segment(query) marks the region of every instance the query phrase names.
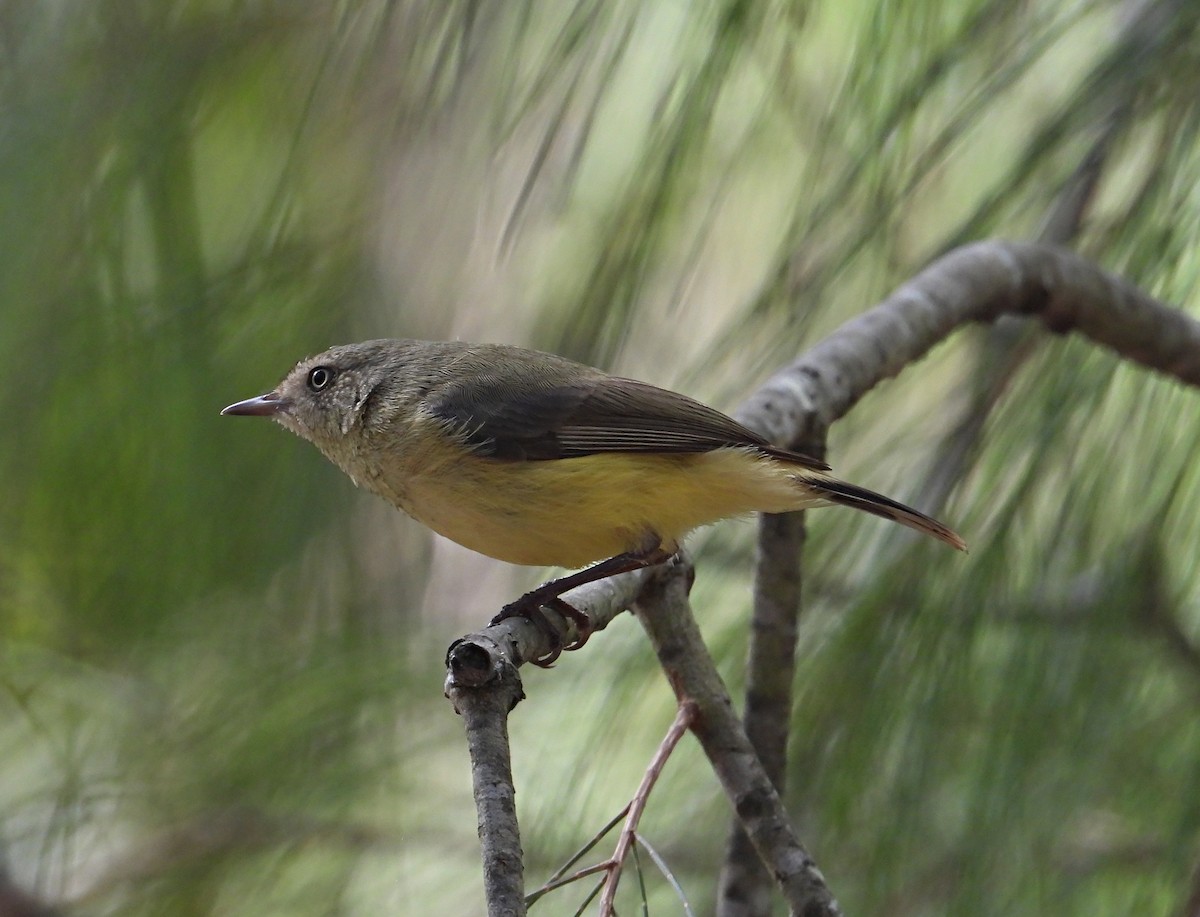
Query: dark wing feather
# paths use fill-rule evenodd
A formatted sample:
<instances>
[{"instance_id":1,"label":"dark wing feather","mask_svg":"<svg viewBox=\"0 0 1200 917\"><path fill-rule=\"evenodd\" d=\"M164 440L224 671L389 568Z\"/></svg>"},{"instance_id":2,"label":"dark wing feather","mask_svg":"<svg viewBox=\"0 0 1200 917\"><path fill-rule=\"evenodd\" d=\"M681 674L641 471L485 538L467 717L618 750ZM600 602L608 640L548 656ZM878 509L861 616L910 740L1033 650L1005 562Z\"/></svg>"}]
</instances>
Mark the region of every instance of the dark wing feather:
<instances>
[{"instance_id":1,"label":"dark wing feather","mask_svg":"<svg viewBox=\"0 0 1200 917\"><path fill-rule=\"evenodd\" d=\"M690 398L648 384L612 376L562 358L514 348L493 346L472 348L447 369L446 383L428 393L424 409L456 431L477 454L500 459L536 461L577 457L606 452L663 453L701 453L728 446L750 446L805 467L828 469L822 462L776 447L729 417Z\"/></svg>"}]
</instances>

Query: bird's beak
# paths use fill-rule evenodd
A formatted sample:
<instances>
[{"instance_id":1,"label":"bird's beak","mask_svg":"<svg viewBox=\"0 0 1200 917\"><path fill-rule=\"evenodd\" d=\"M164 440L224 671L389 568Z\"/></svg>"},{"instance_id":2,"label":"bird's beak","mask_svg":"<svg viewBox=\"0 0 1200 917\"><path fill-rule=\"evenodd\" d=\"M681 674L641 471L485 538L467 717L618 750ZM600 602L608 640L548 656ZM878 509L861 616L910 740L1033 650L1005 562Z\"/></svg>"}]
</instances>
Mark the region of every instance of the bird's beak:
<instances>
[{"instance_id":1,"label":"bird's beak","mask_svg":"<svg viewBox=\"0 0 1200 917\"><path fill-rule=\"evenodd\" d=\"M286 409L287 403L277 392L272 391L259 396L238 402L225 407L221 412L222 415L272 416Z\"/></svg>"}]
</instances>

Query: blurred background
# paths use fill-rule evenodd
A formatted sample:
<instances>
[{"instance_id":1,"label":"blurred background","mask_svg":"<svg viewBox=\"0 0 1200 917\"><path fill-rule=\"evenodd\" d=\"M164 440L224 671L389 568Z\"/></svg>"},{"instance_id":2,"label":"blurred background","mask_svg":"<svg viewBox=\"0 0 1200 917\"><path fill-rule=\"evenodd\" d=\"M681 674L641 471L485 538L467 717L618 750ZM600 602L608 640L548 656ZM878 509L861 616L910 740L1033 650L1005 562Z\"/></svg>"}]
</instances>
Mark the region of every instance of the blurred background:
<instances>
[{"instance_id":1,"label":"blurred background","mask_svg":"<svg viewBox=\"0 0 1200 917\"><path fill-rule=\"evenodd\" d=\"M224 404L268 390L296 359L334 343L389 335L532 344L732 408L771 372L955 245L991 235L1066 243L1179 307L1196 311L1200 231L1200 6L1180 0L822 0L475 2L468 0L2 0L0 27L0 401L8 433L0 439L0 887L83 915L470 914L483 911L475 823L461 726L440 693L444 647L549 571L515 570L440 541L353 485L310 447L271 424L217 416ZM1194 914L1200 834L1199 396L1074 338L1054 338L1016 323L965 331L864 401L832 433L829 457L839 475L936 512L972 545L966 558L861 514L826 509L810 516L789 799L801 831L848 914ZM551 671L532 671L511 725L529 887L534 887L629 798L674 709L636 623L626 616ZM687 741L670 763L643 826L700 913L710 912L729 810L699 752ZM696 611L735 695L741 679L755 526L734 521L696 534ZM653 914L683 913L664 879L646 876ZM553 895L534 912L573 913L583 891Z\"/></svg>"}]
</instances>

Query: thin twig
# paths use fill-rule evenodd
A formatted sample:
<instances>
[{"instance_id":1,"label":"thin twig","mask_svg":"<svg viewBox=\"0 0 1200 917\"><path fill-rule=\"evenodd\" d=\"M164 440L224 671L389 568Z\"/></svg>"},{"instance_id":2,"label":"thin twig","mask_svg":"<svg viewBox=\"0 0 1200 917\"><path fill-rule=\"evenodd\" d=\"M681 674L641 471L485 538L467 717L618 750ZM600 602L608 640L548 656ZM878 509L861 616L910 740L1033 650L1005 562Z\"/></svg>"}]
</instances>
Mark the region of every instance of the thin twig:
<instances>
[{"instance_id":1,"label":"thin twig","mask_svg":"<svg viewBox=\"0 0 1200 917\"><path fill-rule=\"evenodd\" d=\"M680 883L664 859L657 851L642 835L638 834L636 839L638 844L647 851L652 860L675 892L687 917L693 917L694 913Z\"/></svg>"},{"instance_id":2,"label":"thin twig","mask_svg":"<svg viewBox=\"0 0 1200 917\"><path fill-rule=\"evenodd\" d=\"M601 872L605 872L609 869L610 860L606 860L582 868L568 876L560 876L550 880L526 898L527 905L531 905L546 894L552 891Z\"/></svg>"},{"instance_id":3,"label":"thin twig","mask_svg":"<svg viewBox=\"0 0 1200 917\"><path fill-rule=\"evenodd\" d=\"M606 872L600 911L602 915L614 914L613 901L624 860L637 840L637 828L652 791L673 751L690 727L695 715L694 705L681 703L674 719L647 768L631 801L539 888L526 897L526 906L530 905L551 891L600 872ZM623 818L625 822L613 855L604 861L580 869L568 876L564 875L569 868L590 850Z\"/></svg>"},{"instance_id":4,"label":"thin twig","mask_svg":"<svg viewBox=\"0 0 1200 917\"><path fill-rule=\"evenodd\" d=\"M628 808L628 813L614 853L609 863L609 873L601 899L599 912L604 917L613 913L613 907L624 860L634 842L636 831L652 790L672 752L694 722L696 715L696 705L683 698L680 703L675 718L648 767Z\"/></svg>"},{"instance_id":5,"label":"thin twig","mask_svg":"<svg viewBox=\"0 0 1200 917\"><path fill-rule=\"evenodd\" d=\"M588 895L580 905L575 912L574 917L580 917L592 901L597 897L604 885L604 879L596 883Z\"/></svg>"},{"instance_id":6,"label":"thin twig","mask_svg":"<svg viewBox=\"0 0 1200 917\"><path fill-rule=\"evenodd\" d=\"M629 809L629 802L611 820L598 831L549 878L543 886L528 895L526 899L527 906L531 905L546 893L557 888L575 881L597 871L597 867L588 867L564 879L564 876L570 868L595 847L605 835L625 817ZM604 868L604 864L599 864L599 868Z\"/></svg>"},{"instance_id":7,"label":"thin twig","mask_svg":"<svg viewBox=\"0 0 1200 917\"><path fill-rule=\"evenodd\" d=\"M633 860L638 886L642 912L644 917L648 917L648 893L645 874L638 851L639 845L637 842L638 837L636 833L634 835L634 842L630 851Z\"/></svg>"}]
</instances>

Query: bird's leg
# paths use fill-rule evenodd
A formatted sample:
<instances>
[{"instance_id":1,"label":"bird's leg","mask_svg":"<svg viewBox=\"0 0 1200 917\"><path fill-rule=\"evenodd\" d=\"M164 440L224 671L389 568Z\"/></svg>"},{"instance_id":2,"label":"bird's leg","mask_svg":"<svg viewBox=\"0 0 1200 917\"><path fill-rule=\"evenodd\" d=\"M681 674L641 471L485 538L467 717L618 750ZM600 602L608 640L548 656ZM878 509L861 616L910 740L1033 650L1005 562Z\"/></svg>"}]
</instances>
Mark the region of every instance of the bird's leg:
<instances>
[{"instance_id":1,"label":"bird's leg","mask_svg":"<svg viewBox=\"0 0 1200 917\"><path fill-rule=\"evenodd\" d=\"M543 667L549 666L564 651L577 650L585 644L593 631L591 622L585 614L561 598L562 594L580 586L619 574L663 563L673 555L665 550L656 538L652 546L619 554L579 571L543 584L503 607L490 623L494 625L506 619L518 616L528 618L558 641L558 634L549 624L542 610L543 606L551 608L574 623L581 636L569 646L559 646L547 656L531 661Z\"/></svg>"}]
</instances>

